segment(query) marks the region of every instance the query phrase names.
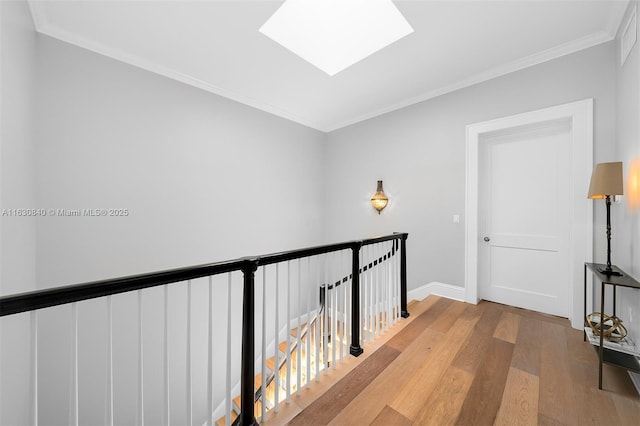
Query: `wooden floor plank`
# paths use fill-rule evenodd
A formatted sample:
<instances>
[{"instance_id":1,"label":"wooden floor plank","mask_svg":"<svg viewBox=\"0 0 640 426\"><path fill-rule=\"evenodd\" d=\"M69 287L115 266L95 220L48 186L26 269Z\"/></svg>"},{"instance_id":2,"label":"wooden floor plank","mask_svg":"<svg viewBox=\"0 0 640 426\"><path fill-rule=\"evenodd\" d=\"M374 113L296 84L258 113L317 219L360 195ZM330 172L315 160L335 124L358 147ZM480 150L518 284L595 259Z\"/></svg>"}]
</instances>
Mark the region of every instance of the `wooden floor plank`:
<instances>
[{"instance_id":1,"label":"wooden floor plank","mask_svg":"<svg viewBox=\"0 0 640 426\"><path fill-rule=\"evenodd\" d=\"M539 381L538 377L527 372L511 367L509 370L501 404L494 425L499 426L534 425L538 422L538 407Z\"/></svg>"},{"instance_id":2,"label":"wooden floor plank","mask_svg":"<svg viewBox=\"0 0 640 426\"><path fill-rule=\"evenodd\" d=\"M441 315L437 319L437 321L433 321L428 327L440 332L445 333L452 327L455 322L467 308L467 304L465 303L456 302L451 304L448 308L443 311Z\"/></svg>"},{"instance_id":3,"label":"wooden floor plank","mask_svg":"<svg viewBox=\"0 0 640 426\"><path fill-rule=\"evenodd\" d=\"M372 426L411 426L411 421L387 405L381 410L380 414L371 422ZM354 423L358 423L356 420Z\"/></svg>"},{"instance_id":4,"label":"wooden floor plank","mask_svg":"<svg viewBox=\"0 0 640 426\"><path fill-rule=\"evenodd\" d=\"M369 424L378 414L380 409L388 404L393 397L402 389L420 367L430 362L430 355L434 347L438 346L445 336L441 333L431 329L426 329L400 354L397 359L366 387L361 392L339 415L334 418L330 424L335 425L341 425L350 424L354 418L358 418L361 424Z\"/></svg>"},{"instance_id":5,"label":"wooden floor plank","mask_svg":"<svg viewBox=\"0 0 640 426\"><path fill-rule=\"evenodd\" d=\"M481 319L477 323L474 330L474 334L477 334L488 337L492 336L503 312L502 305L494 304L490 304L482 300L477 306L482 314Z\"/></svg>"},{"instance_id":6,"label":"wooden floor plank","mask_svg":"<svg viewBox=\"0 0 640 426\"><path fill-rule=\"evenodd\" d=\"M580 338L581 332L565 328L565 334L570 368L573 404L580 407L577 411L576 422L580 424L592 424L596 425L605 424L621 424L609 392L604 392L597 389L597 367L597 357L591 345Z\"/></svg>"},{"instance_id":7,"label":"wooden floor plank","mask_svg":"<svg viewBox=\"0 0 640 426\"><path fill-rule=\"evenodd\" d=\"M499 322L494 332L493 337L515 344L518 333L519 326L522 318L520 315L505 311L502 314Z\"/></svg>"},{"instance_id":8,"label":"wooden floor plank","mask_svg":"<svg viewBox=\"0 0 640 426\"><path fill-rule=\"evenodd\" d=\"M549 322L540 322L541 343L540 362L540 379L539 412L548 418L567 425L576 423L577 415L577 410L573 402L573 389L570 372L570 365L565 335L565 331L563 326Z\"/></svg>"},{"instance_id":9,"label":"wooden floor plank","mask_svg":"<svg viewBox=\"0 0 640 426\"><path fill-rule=\"evenodd\" d=\"M329 389L329 391L324 394L294 418L289 424L293 425L326 424L334 418L345 407L398 356L401 352L385 345L379 349L355 369Z\"/></svg>"},{"instance_id":10,"label":"wooden floor plank","mask_svg":"<svg viewBox=\"0 0 640 426\"><path fill-rule=\"evenodd\" d=\"M539 321L548 322L555 324L560 325L564 327L567 326L567 318L565 318L553 315L529 310L513 306L495 303L493 302L482 301L479 303L486 303L498 306L500 310L511 312L515 314L520 315L526 320L530 320L531 319Z\"/></svg>"},{"instance_id":11,"label":"wooden floor plank","mask_svg":"<svg viewBox=\"0 0 640 426\"><path fill-rule=\"evenodd\" d=\"M465 425L473 425L477 424L488 425L493 424L500 406L513 351L514 345L499 339L492 338L485 356L478 370L464 402L456 424Z\"/></svg>"},{"instance_id":12,"label":"wooden floor plank","mask_svg":"<svg viewBox=\"0 0 640 426\"><path fill-rule=\"evenodd\" d=\"M404 328L403 331L395 336L387 342L387 346L394 348L400 351L404 350L411 342L417 338L425 328L436 322L438 318L453 302L452 300L443 298L438 298L436 302L429 308L412 321L409 325Z\"/></svg>"},{"instance_id":13,"label":"wooden floor plank","mask_svg":"<svg viewBox=\"0 0 640 426\"><path fill-rule=\"evenodd\" d=\"M469 372L474 375L486 354L491 337L501 317L502 311L494 309L486 309L487 304L481 304L479 309L473 309L467 308L467 312L480 316L475 326L472 334L464 346L456 355L452 363L455 366Z\"/></svg>"},{"instance_id":14,"label":"wooden floor plank","mask_svg":"<svg viewBox=\"0 0 640 426\"><path fill-rule=\"evenodd\" d=\"M424 404L413 420L413 425L432 425L436 426L453 425L459 414L466 395L473 380L473 375L464 370L451 366L447 370L434 390L431 397Z\"/></svg>"},{"instance_id":15,"label":"wooden floor plank","mask_svg":"<svg viewBox=\"0 0 640 426\"><path fill-rule=\"evenodd\" d=\"M556 420L556 419L545 416L544 414L538 413L538 426L573 426L571 425L566 425Z\"/></svg>"},{"instance_id":16,"label":"wooden floor plank","mask_svg":"<svg viewBox=\"0 0 640 426\"><path fill-rule=\"evenodd\" d=\"M637 400L637 397L631 397L615 394L611 394L621 426L637 426L640 415L640 405Z\"/></svg>"},{"instance_id":17,"label":"wooden floor plank","mask_svg":"<svg viewBox=\"0 0 640 426\"><path fill-rule=\"evenodd\" d=\"M429 355L428 359L412 376L395 396L389 405L408 418L414 419L435 388L457 353L472 333L479 316L475 315L462 315L455 323L449 331Z\"/></svg>"},{"instance_id":18,"label":"wooden floor plank","mask_svg":"<svg viewBox=\"0 0 640 426\"><path fill-rule=\"evenodd\" d=\"M538 320L529 318L521 321L519 328L511 364L511 366L527 372L533 375L539 375L540 363L541 339L540 328L542 323Z\"/></svg>"}]
</instances>

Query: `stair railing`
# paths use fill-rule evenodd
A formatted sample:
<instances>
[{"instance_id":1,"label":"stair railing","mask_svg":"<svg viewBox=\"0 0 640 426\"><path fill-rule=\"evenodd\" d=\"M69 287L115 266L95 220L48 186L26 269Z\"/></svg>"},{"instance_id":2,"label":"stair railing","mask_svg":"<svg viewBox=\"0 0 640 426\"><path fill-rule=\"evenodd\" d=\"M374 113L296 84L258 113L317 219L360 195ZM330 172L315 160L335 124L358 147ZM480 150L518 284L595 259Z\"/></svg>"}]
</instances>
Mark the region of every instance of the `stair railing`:
<instances>
[{"instance_id":1,"label":"stair railing","mask_svg":"<svg viewBox=\"0 0 640 426\"><path fill-rule=\"evenodd\" d=\"M31 357L33 423L38 425L38 337L38 309L70 304L72 315L72 382L69 423L79 425L78 406L78 302L106 297L108 310L108 347L107 374L112 376L107 380L105 424L114 425L112 314L111 296L138 290L138 328L139 332L138 359L138 424L144 424L143 357L144 345L142 337L143 311L142 290L164 285L165 321L165 352L164 363L165 403L164 412L165 424L170 424L170 411L167 318L168 289L170 284L188 282L189 309L191 305L191 280L209 277L208 295L209 301L209 366L211 370L213 320L211 302L213 298L212 277L222 274L229 275L229 300L231 300L232 273L240 271L243 275L240 392L240 413L233 424L246 425L258 424L255 414L256 390L255 382L256 348L256 271L262 270L262 329L261 344L262 382L258 393L262 400L262 419L268 404L265 395L269 380L276 383L274 405L277 412L281 366L286 365L286 398L288 402L292 389L292 354L296 350L296 392L300 392L302 374L306 376L308 387L311 375L310 352L316 351L315 377L318 381L321 364L325 375L332 361L334 369L337 358L342 361L343 354L357 356L363 353L363 346L387 327L398 317L407 317L406 247L407 233L396 233L386 236L315 247L259 256L55 288L8 296L0 298L0 317L30 312L32 346L35 350ZM268 380L265 367L267 287L267 270L270 266L275 272L274 346L275 350L273 377ZM187 322L188 382L187 391L188 423L193 424L191 380L191 315L189 310ZM304 261L308 274L315 274L322 295L320 303L313 301L312 292L302 293ZM286 346L283 364L277 352L281 326L284 322L286 329ZM225 424L231 423L230 376L227 371ZM212 374L209 374L207 424L213 424ZM281 265L286 265L287 288L283 297L278 296ZM296 315L292 313L293 272L297 272ZM232 307L228 306L229 313L228 330L230 326ZM303 369L303 346L307 362ZM292 261L296 261L296 271L292 272ZM286 304L285 309L278 306L281 300ZM291 332L297 330L294 344ZM291 324L292 316L296 318L296 325ZM306 314L300 309L306 304ZM280 320L280 310L286 318ZM226 358L229 365L231 356Z\"/></svg>"}]
</instances>

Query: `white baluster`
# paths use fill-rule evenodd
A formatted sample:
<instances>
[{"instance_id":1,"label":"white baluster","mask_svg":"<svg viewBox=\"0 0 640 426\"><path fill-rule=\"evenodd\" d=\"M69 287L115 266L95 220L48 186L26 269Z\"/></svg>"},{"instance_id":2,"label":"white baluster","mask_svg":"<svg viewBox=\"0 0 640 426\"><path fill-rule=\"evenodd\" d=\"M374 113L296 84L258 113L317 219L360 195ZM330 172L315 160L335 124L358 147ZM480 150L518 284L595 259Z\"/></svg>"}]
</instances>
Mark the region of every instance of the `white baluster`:
<instances>
[{"instance_id":1,"label":"white baluster","mask_svg":"<svg viewBox=\"0 0 640 426\"><path fill-rule=\"evenodd\" d=\"M352 322L351 317L352 313L351 308L352 286L353 275L350 280L347 281L345 288L345 299L344 303L345 323L345 335L346 357L348 360L351 356L350 351L352 332L351 327ZM352 261L353 251L349 249L346 253L346 266L345 271L352 271Z\"/></svg>"},{"instance_id":2,"label":"white baluster","mask_svg":"<svg viewBox=\"0 0 640 426\"><path fill-rule=\"evenodd\" d=\"M226 355L226 379L225 416L225 422L226 426L231 425L232 406L231 383L231 328L232 284L231 274L229 271L228 276L227 295L228 293L227 304L227 325L226 346L227 350Z\"/></svg>"},{"instance_id":3,"label":"white baluster","mask_svg":"<svg viewBox=\"0 0 640 426\"><path fill-rule=\"evenodd\" d=\"M170 380L169 357L169 320L169 286L165 284L164 289L164 367L164 384L164 424L167 426L171 425L170 416Z\"/></svg>"},{"instance_id":4,"label":"white baluster","mask_svg":"<svg viewBox=\"0 0 640 426\"><path fill-rule=\"evenodd\" d=\"M372 299L374 276L374 269L373 262L375 253L373 251L373 245L369 245L368 250L370 262L371 267L368 272L369 276L367 294L367 298L366 302L368 315L367 322L367 334L368 338L367 341L372 341L373 316L372 312L373 304Z\"/></svg>"},{"instance_id":5,"label":"white baluster","mask_svg":"<svg viewBox=\"0 0 640 426\"><path fill-rule=\"evenodd\" d=\"M332 308L331 325L332 347L332 369L336 370L336 345L339 344L337 325L337 298L336 300L337 292L337 287L335 287L336 282L335 277L334 271L338 270L335 264L336 253L334 251L331 256L330 271L330 279L333 286L333 290L331 290Z\"/></svg>"},{"instance_id":6,"label":"white baluster","mask_svg":"<svg viewBox=\"0 0 640 426\"><path fill-rule=\"evenodd\" d=\"M261 421L265 420L267 400L266 397L266 358L267 354L266 347L266 302L267 298L266 281L266 265L262 269L262 335L261 342L262 340L261 373L262 402L261 407Z\"/></svg>"},{"instance_id":7,"label":"white baluster","mask_svg":"<svg viewBox=\"0 0 640 426\"><path fill-rule=\"evenodd\" d=\"M373 287L373 271L373 256L374 256L371 245L366 247L367 257L370 261L367 265L369 269L366 273L367 278L365 288L365 306L366 318L365 325L366 329L365 334L365 343L367 343L371 340L372 328L372 297L371 295Z\"/></svg>"},{"instance_id":8,"label":"white baluster","mask_svg":"<svg viewBox=\"0 0 640 426\"><path fill-rule=\"evenodd\" d=\"M315 379L318 383L320 379L319 374L320 349L321 333L321 328L320 305L316 310L316 317L314 331L315 360ZM320 288L321 280L321 258L319 254L317 257L317 267L316 274L317 278L316 285L312 288L312 292L316 298Z\"/></svg>"},{"instance_id":9,"label":"white baluster","mask_svg":"<svg viewBox=\"0 0 640 426\"><path fill-rule=\"evenodd\" d=\"M207 379L207 423L209 426L213 426L214 422L213 415L213 367L213 332L214 328L213 319L213 277L209 275L208 280L208 357L208 361L207 365L208 369Z\"/></svg>"},{"instance_id":10,"label":"white baluster","mask_svg":"<svg viewBox=\"0 0 640 426\"><path fill-rule=\"evenodd\" d=\"M70 424L77 426L79 425L79 412L78 373L78 316L77 303L75 302L71 304L72 318L72 337L71 370L71 387L70 410Z\"/></svg>"},{"instance_id":11,"label":"white baluster","mask_svg":"<svg viewBox=\"0 0 640 426\"><path fill-rule=\"evenodd\" d=\"M291 317L291 265L289 260L287 263L287 305L286 312L287 318L286 349L286 403L289 404L290 402L291 384L291 341L290 337L291 323L290 319Z\"/></svg>"},{"instance_id":12,"label":"white baluster","mask_svg":"<svg viewBox=\"0 0 640 426\"><path fill-rule=\"evenodd\" d=\"M328 289L330 283L328 270L330 262L328 258L328 253L323 255L324 260L323 264L324 286L324 302L325 304L323 314L323 362L324 366L323 375L328 375L329 358L328 345L329 325L330 303Z\"/></svg>"},{"instance_id":13,"label":"white baluster","mask_svg":"<svg viewBox=\"0 0 640 426\"><path fill-rule=\"evenodd\" d=\"M385 315L386 313L385 285L386 281L386 267L387 263L385 250L386 250L385 244L384 242L380 244L381 257L383 258L381 266L381 270L380 274L381 278L379 289L379 307L380 317L378 321L379 325L379 335L386 329L386 322L387 320Z\"/></svg>"},{"instance_id":14,"label":"white baluster","mask_svg":"<svg viewBox=\"0 0 640 426\"><path fill-rule=\"evenodd\" d=\"M144 363L143 326L143 309L142 290L138 290L138 338L139 336L138 345L138 424L142 426L144 425Z\"/></svg>"},{"instance_id":15,"label":"white baluster","mask_svg":"<svg viewBox=\"0 0 640 426\"><path fill-rule=\"evenodd\" d=\"M297 355L296 359L297 363L297 383L296 394L299 395L301 394L301 380L302 358L301 330L302 306L301 300L302 284L302 275L301 270L302 266L302 262L300 258L298 258L298 269L297 292L297 309L298 313L297 334Z\"/></svg>"},{"instance_id":16,"label":"white baluster","mask_svg":"<svg viewBox=\"0 0 640 426\"><path fill-rule=\"evenodd\" d=\"M392 324L396 323L395 322L394 307L394 301L395 271L395 263L396 257L394 252L389 266L390 268L389 281L390 313L392 320ZM392 250L395 243L392 239Z\"/></svg>"},{"instance_id":17,"label":"white baluster","mask_svg":"<svg viewBox=\"0 0 640 426\"><path fill-rule=\"evenodd\" d=\"M114 426L113 395L113 325L112 302L112 296L110 295L106 297L107 313L107 351L106 386L106 399L105 410L106 408L105 425Z\"/></svg>"},{"instance_id":18,"label":"white baluster","mask_svg":"<svg viewBox=\"0 0 640 426\"><path fill-rule=\"evenodd\" d=\"M377 329L378 328L377 313L378 308L377 305L377 291L379 283L379 272L380 268L379 259L379 245L374 243L371 247L375 262L378 262L372 271L373 277L372 281L371 302L372 307L371 314L372 314L371 341L375 340Z\"/></svg>"},{"instance_id":19,"label":"white baluster","mask_svg":"<svg viewBox=\"0 0 640 426\"><path fill-rule=\"evenodd\" d=\"M306 389L310 388L311 372L311 353L312 349L311 344L311 321L312 317L311 308L311 294L312 292L310 287L312 287L311 266L311 257L307 257L307 319L306 323L307 327L306 336Z\"/></svg>"},{"instance_id":20,"label":"white baluster","mask_svg":"<svg viewBox=\"0 0 640 426\"><path fill-rule=\"evenodd\" d=\"M344 313L343 309L344 305L344 290L347 285L342 279L342 272L346 270L344 267L345 265L344 258L345 260L345 251L343 250L338 253L338 267L340 283L339 289L335 292L339 295L337 305L337 309L339 312L339 328L340 326L339 339L340 343L339 344L340 349L339 354L341 364L343 361L344 337L344 328L345 324L344 319Z\"/></svg>"},{"instance_id":21,"label":"white baluster","mask_svg":"<svg viewBox=\"0 0 640 426\"><path fill-rule=\"evenodd\" d=\"M32 396L31 401L31 409L32 425L37 426L39 422L38 415L38 314L36 310L32 310L30 314L31 329L30 333L31 337L31 392Z\"/></svg>"},{"instance_id":22,"label":"white baluster","mask_svg":"<svg viewBox=\"0 0 640 426\"><path fill-rule=\"evenodd\" d=\"M279 410L279 390L280 386L279 365L279 346L278 348L279 332L278 326L279 320L279 268L280 264L276 263L275 295L275 303L274 344L274 373L275 377L274 396L275 402L274 410L277 414Z\"/></svg>"},{"instance_id":23,"label":"white baluster","mask_svg":"<svg viewBox=\"0 0 640 426\"><path fill-rule=\"evenodd\" d=\"M391 309L390 311L391 303L390 281L391 261L390 254L391 252L389 247L389 250L385 249L385 253L389 256L385 264L385 277L384 296L385 316L384 329L387 330L392 322L391 315Z\"/></svg>"},{"instance_id":24,"label":"white baluster","mask_svg":"<svg viewBox=\"0 0 640 426\"><path fill-rule=\"evenodd\" d=\"M187 372L186 376L187 380L187 423L189 426L193 426L192 399L193 401L192 392L192 323L191 319L192 299L192 284L190 279L187 284L187 343L186 368Z\"/></svg>"}]
</instances>

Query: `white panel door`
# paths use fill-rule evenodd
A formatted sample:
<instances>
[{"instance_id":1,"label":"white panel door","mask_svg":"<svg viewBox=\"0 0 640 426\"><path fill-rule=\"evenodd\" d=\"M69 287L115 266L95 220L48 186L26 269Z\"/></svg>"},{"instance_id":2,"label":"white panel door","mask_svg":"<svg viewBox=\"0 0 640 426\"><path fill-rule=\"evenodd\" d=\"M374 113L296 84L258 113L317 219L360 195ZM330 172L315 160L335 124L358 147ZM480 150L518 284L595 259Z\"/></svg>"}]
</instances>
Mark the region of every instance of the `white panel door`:
<instances>
[{"instance_id":1,"label":"white panel door","mask_svg":"<svg viewBox=\"0 0 640 426\"><path fill-rule=\"evenodd\" d=\"M571 204L571 176L570 163L571 124L568 120L539 125L534 128L511 129L498 135L486 135L480 140L479 225L480 237L478 257L479 285L479 298L551 314L567 317L569 312L569 255Z\"/></svg>"}]
</instances>

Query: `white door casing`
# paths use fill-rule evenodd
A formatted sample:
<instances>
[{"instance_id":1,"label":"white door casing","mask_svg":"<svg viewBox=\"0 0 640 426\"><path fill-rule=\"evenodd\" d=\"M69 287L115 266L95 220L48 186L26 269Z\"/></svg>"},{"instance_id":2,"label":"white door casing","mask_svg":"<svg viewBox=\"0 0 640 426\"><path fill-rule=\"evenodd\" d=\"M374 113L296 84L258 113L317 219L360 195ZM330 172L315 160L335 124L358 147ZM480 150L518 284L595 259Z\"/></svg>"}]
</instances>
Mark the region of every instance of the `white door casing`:
<instances>
[{"instance_id":1,"label":"white door casing","mask_svg":"<svg viewBox=\"0 0 640 426\"><path fill-rule=\"evenodd\" d=\"M495 138L515 132L553 126L563 122L567 123L569 135L569 164L563 165L569 174L569 195L565 207L569 209L568 222L568 247L566 247L566 269L568 286L565 310L575 328L582 328L582 279L583 263L592 259L592 206L586 196L593 162L593 99L580 101L471 125L467 126L466 202L465 251L465 279L466 301L475 304L479 299L479 245L484 243L479 221L480 206L479 202L480 188L478 184L480 179L482 144ZM539 279L543 280L546 274L540 274ZM497 241L505 245L505 241Z\"/></svg>"}]
</instances>

